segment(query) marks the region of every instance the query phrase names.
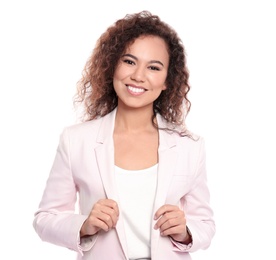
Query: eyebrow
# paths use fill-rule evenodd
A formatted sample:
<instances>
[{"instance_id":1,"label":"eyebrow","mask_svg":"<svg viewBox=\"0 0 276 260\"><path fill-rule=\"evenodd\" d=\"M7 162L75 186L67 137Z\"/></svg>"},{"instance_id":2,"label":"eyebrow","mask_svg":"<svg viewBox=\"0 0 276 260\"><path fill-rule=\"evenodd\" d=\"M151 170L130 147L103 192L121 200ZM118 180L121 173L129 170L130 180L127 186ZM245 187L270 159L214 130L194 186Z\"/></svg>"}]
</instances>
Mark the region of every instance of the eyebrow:
<instances>
[{"instance_id":1,"label":"eyebrow","mask_svg":"<svg viewBox=\"0 0 276 260\"><path fill-rule=\"evenodd\" d=\"M122 57L126 57L124 56L130 57L137 61L139 59L137 57L131 54L126 54L122 55ZM164 65L161 61L155 60L150 60L149 63L157 63L164 67Z\"/></svg>"}]
</instances>

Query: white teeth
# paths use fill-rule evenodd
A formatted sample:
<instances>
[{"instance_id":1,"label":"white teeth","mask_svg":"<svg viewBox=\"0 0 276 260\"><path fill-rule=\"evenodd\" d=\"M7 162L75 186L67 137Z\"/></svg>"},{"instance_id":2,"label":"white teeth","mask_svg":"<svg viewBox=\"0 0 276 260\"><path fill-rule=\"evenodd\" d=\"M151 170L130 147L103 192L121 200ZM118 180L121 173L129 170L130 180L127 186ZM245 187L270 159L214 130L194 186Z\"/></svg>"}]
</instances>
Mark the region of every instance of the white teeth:
<instances>
[{"instance_id":1,"label":"white teeth","mask_svg":"<svg viewBox=\"0 0 276 260\"><path fill-rule=\"evenodd\" d=\"M133 86L127 86L130 91L136 93L140 93L145 92L145 89L132 87Z\"/></svg>"}]
</instances>

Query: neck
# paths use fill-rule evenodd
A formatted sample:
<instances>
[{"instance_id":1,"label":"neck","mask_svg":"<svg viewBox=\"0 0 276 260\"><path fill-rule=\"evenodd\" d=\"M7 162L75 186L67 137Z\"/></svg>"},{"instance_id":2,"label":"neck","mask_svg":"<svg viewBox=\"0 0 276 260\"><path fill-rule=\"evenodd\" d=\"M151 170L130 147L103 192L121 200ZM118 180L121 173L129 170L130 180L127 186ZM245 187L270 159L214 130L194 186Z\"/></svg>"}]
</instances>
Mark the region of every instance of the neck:
<instances>
[{"instance_id":1,"label":"neck","mask_svg":"<svg viewBox=\"0 0 276 260\"><path fill-rule=\"evenodd\" d=\"M115 122L115 126L117 130L135 132L147 130L153 130L155 129L152 123L153 110L151 106L151 108L140 108L126 109L120 106L118 106L117 111Z\"/></svg>"}]
</instances>

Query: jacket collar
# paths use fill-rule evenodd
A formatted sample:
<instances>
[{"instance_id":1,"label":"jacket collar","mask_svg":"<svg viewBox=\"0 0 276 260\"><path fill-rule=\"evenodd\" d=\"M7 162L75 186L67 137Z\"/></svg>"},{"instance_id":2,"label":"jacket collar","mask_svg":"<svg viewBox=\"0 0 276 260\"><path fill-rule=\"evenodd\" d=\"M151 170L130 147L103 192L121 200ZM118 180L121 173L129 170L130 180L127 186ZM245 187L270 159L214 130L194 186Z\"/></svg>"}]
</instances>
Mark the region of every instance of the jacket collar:
<instances>
[{"instance_id":1,"label":"jacket collar","mask_svg":"<svg viewBox=\"0 0 276 260\"><path fill-rule=\"evenodd\" d=\"M113 140L113 134L115 122L116 112L117 114L117 108L115 108L115 109L105 116L101 118L101 124L99 128L99 130L96 141L97 143L101 144L105 143L108 139L112 138Z\"/></svg>"}]
</instances>

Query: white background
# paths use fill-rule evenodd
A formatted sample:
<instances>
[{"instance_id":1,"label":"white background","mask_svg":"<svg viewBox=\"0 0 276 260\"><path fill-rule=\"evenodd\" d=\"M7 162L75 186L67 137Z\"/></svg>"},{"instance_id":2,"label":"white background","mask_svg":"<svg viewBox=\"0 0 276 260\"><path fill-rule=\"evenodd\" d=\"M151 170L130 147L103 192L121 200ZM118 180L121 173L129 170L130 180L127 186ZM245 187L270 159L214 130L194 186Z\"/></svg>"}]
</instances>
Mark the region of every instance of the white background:
<instances>
[{"instance_id":1,"label":"white background","mask_svg":"<svg viewBox=\"0 0 276 260\"><path fill-rule=\"evenodd\" d=\"M276 42L275 37L276 11L272 1L209 1L133 1L127 0L103 1L42 1L0 1L0 96L1 130L0 139L0 160L1 185L0 189L1 217L0 227L1 241L1 259L75 259L74 252L41 241L34 231L32 225L33 215L38 206L53 159L59 136L64 127L74 123L76 119L72 107L72 99L85 62L92 50L96 40L107 27L126 14L146 9L157 15L176 29L186 46L188 64L191 75L190 81L192 88L190 94L192 108L187 120L190 129L205 137L206 141L208 174L211 193L211 202L214 209L217 228L217 232L210 249L193 254L193 260L276 259L275 246L275 211L276 139L275 114L276 110L275 97L276 82L275 78Z\"/></svg>"}]
</instances>

